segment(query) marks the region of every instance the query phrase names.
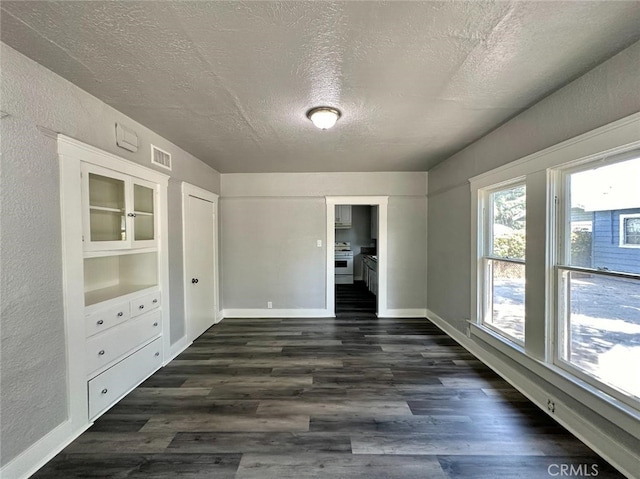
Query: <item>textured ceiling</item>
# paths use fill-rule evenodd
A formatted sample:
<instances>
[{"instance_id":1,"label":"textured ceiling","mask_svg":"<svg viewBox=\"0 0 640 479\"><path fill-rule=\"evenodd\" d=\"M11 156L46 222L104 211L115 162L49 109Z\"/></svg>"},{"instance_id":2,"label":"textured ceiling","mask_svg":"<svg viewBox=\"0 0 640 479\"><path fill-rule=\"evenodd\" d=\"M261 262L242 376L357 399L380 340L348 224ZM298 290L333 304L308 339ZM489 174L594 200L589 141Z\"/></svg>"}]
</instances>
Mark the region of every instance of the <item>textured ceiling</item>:
<instances>
[{"instance_id":1,"label":"textured ceiling","mask_svg":"<svg viewBox=\"0 0 640 479\"><path fill-rule=\"evenodd\" d=\"M1 1L1 40L185 149L223 173L238 172L365 171L401 171L426 170L640 38L640 2L615 1L487 2L267 2ZM317 131L304 115L308 109L321 104L340 108L343 116L333 130Z\"/></svg>"}]
</instances>

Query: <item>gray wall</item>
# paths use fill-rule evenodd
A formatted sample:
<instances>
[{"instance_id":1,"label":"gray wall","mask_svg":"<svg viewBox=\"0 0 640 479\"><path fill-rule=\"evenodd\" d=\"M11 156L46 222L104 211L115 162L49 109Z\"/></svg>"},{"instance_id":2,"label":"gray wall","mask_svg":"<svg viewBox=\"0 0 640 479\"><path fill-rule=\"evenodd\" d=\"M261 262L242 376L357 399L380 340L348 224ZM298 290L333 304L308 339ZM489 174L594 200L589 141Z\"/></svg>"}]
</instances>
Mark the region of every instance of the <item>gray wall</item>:
<instances>
[{"instance_id":1,"label":"gray wall","mask_svg":"<svg viewBox=\"0 0 640 479\"><path fill-rule=\"evenodd\" d=\"M356 195L360 196L389 195L388 218L388 309L426 308L426 172L408 173L291 173L269 174L222 174L221 179L221 260L224 280L223 291L224 309L266 308L267 301L273 301L273 307L279 309L324 309L326 293L326 209L325 196ZM322 239L323 247L318 249L315 242Z\"/></svg>"},{"instance_id":2,"label":"gray wall","mask_svg":"<svg viewBox=\"0 0 640 479\"><path fill-rule=\"evenodd\" d=\"M616 120L640 111L640 43L636 43L619 54L553 94L483 138L429 171L428 297L428 306L431 311L462 328L465 323L459 320L470 319L470 264L471 204L469 178L528 155Z\"/></svg>"},{"instance_id":3,"label":"gray wall","mask_svg":"<svg viewBox=\"0 0 640 479\"><path fill-rule=\"evenodd\" d=\"M218 193L220 188L220 178L217 172L166 140L4 44L1 44L1 110L9 115L2 118L2 168L1 172L2 240L0 244L1 337L0 389L1 393L0 464L4 465L66 418L65 338L63 321L61 235L57 149L56 141L41 134L38 126L72 137L150 168L150 142L171 153L174 161L169 193L169 233L171 324L171 337L173 342L184 334L182 287L181 202L179 179ZM114 135L116 121L137 131L141 147L136 154L116 147Z\"/></svg>"}]
</instances>

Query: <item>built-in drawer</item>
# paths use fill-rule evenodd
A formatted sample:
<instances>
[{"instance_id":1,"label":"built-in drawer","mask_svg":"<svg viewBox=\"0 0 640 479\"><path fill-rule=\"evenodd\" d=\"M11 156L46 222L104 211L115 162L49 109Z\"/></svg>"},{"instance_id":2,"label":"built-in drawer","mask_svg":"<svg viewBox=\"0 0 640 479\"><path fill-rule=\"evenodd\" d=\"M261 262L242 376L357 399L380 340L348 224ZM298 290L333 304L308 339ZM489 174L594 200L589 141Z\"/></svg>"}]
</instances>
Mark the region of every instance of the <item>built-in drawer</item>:
<instances>
[{"instance_id":1,"label":"built-in drawer","mask_svg":"<svg viewBox=\"0 0 640 479\"><path fill-rule=\"evenodd\" d=\"M85 316L85 326L86 336L89 337L106 330L129 319L130 315L130 306L128 301L97 312Z\"/></svg>"},{"instance_id":2,"label":"built-in drawer","mask_svg":"<svg viewBox=\"0 0 640 479\"><path fill-rule=\"evenodd\" d=\"M89 418L91 421L124 396L160 367L162 363L162 339L159 338L127 357L88 382L89 412Z\"/></svg>"},{"instance_id":3,"label":"built-in drawer","mask_svg":"<svg viewBox=\"0 0 640 479\"><path fill-rule=\"evenodd\" d=\"M160 291L154 292L133 300L132 299L130 303L131 313L131 317L135 317L145 313L156 308L160 306L161 298Z\"/></svg>"},{"instance_id":4,"label":"built-in drawer","mask_svg":"<svg viewBox=\"0 0 640 479\"><path fill-rule=\"evenodd\" d=\"M90 374L109 364L133 350L146 341L161 333L162 329L161 311L157 310L134 320L130 320L101 334L94 336L86 341L86 353L87 373Z\"/></svg>"}]
</instances>

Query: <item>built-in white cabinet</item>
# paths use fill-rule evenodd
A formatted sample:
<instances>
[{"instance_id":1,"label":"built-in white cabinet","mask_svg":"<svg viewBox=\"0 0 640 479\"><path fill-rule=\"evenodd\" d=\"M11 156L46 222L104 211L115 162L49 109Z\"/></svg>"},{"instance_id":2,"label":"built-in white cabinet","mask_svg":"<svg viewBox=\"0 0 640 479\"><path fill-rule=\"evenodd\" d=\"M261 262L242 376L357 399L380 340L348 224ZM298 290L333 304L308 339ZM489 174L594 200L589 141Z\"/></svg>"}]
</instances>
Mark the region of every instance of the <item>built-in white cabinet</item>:
<instances>
[{"instance_id":1,"label":"built-in white cabinet","mask_svg":"<svg viewBox=\"0 0 640 479\"><path fill-rule=\"evenodd\" d=\"M167 319L166 291L168 263L166 247L166 213L168 176L60 135L58 141L61 170L63 233L65 256L65 288L67 325L73 338L83 338L70 345L69 358L73 365L70 375L74 384L83 384L85 401L83 414L87 421L92 421L160 367L165 359Z\"/></svg>"},{"instance_id":2,"label":"built-in white cabinet","mask_svg":"<svg viewBox=\"0 0 640 479\"><path fill-rule=\"evenodd\" d=\"M335 205L335 229L346 229L351 228L352 224L352 205Z\"/></svg>"}]
</instances>

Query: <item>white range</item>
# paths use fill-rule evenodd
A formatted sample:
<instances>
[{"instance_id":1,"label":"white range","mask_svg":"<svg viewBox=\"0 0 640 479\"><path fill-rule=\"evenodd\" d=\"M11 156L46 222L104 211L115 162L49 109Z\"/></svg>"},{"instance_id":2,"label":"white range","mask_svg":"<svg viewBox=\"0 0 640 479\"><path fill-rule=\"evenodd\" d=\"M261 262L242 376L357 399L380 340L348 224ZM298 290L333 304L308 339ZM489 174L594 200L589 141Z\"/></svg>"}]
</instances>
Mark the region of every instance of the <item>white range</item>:
<instances>
[{"instance_id":1,"label":"white range","mask_svg":"<svg viewBox=\"0 0 640 479\"><path fill-rule=\"evenodd\" d=\"M354 281L353 276L353 252L351 251L350 242L335 242L335 262L334 266L335 274L335 284L353 284Z\"/></svg>"}]
</instances>

